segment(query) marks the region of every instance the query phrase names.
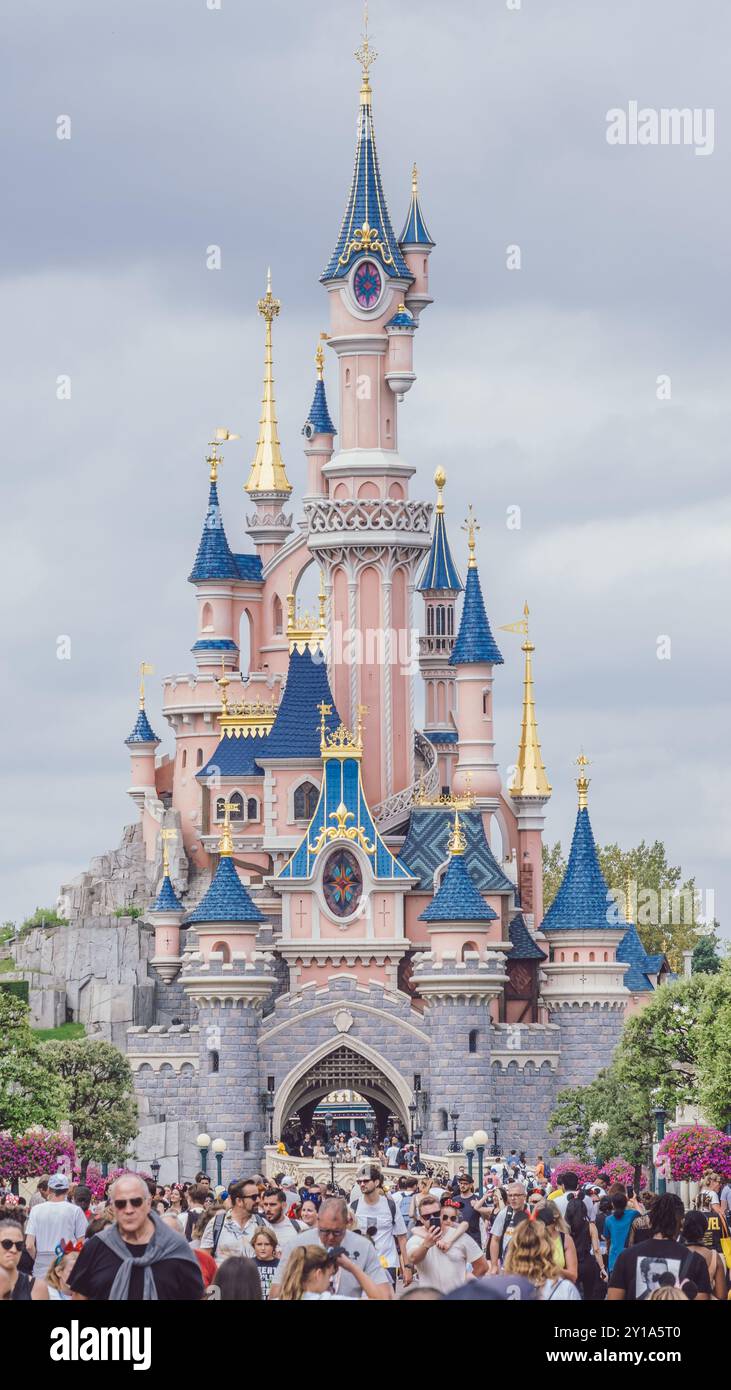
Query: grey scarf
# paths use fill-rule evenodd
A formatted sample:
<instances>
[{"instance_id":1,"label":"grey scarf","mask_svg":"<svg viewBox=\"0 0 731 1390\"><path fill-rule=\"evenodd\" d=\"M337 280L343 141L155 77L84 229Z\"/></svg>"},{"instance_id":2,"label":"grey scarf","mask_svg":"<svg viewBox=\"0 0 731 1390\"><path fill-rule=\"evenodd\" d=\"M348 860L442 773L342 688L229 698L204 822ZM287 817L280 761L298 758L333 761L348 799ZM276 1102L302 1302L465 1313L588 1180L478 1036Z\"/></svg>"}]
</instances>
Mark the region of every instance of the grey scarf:
<instances>
[{"instance_id":1,"label":"grey scarf","mask_svg":"<svg viewBox=\"0 0 731 1390\"><path fill-rule=\"evenodd\" d=\"M157 1300L158 1296L153 1269L155 1264L166 1259L174 1259L191 1262L198 1268L198 1261L182 1233L178 1234L162 1222L158 1214L150 1210L149 1217L155 1228L151 1239L140 1256L133 1256L128 1245L122 1238L116 1225L111 1225L97 1235L97 1239L105 1243L122 1261L115 1276L109 1296L109 1301L126 1301L129 1297L130 1282L133 1268L144 1269L143 1300Z\"/></svg>"}]
</instances>

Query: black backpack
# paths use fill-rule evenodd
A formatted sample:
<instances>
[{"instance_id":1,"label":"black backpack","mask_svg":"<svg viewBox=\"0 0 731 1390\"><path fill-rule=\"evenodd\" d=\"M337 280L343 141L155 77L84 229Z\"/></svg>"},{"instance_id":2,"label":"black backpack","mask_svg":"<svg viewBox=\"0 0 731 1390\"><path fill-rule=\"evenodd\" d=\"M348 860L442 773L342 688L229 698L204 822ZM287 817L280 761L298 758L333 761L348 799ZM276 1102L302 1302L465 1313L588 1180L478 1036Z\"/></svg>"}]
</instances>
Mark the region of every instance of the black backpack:
<instances>
[{"instance_id":1,"label":"black backpack","mask_svg":"<svg viewBox=\"0 0 731 1390\"><path fill-rule=\"evenodd\" d=\"M393 1198L387 1195L386 1199L391 1217L392 1226L395 1226L396 1218L396 1204ZM349 1205L352 1213L357 1216L357 1212L361 1199L357 1199Z\"/></svg>"}]
</instances>

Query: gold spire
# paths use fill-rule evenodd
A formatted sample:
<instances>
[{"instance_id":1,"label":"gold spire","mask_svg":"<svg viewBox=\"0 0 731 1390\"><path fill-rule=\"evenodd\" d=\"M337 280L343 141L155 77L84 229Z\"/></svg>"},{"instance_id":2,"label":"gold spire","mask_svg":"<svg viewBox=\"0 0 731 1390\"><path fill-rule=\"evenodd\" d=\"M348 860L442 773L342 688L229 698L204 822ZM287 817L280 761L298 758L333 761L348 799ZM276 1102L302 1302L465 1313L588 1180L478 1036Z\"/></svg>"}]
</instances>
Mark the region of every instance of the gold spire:
<instances>
[{"instance_id":1,"label":"gold spire","mask_svg":"<svg viewBox=\"0 0 731 1390\"><path fill-rule=\"evenodd\" d=\"M466 838L462 829L458 811L455 811L455 815L453 827L448 843L448 851L451 857L456 857L461 856L465 853L467 846Z\"/></svg>"},{"instance_id":2,"label":"gold spire","mask_svg":"<svg viewBox=\"0 0 731 1390\"><path fill-rule=\"evenodd\" d=\"M231 682L226 673L224 661L225 661L223 654L221 660L221 674L217 679L217 685L219 686L221 694L221 709L220 713L221 717L227 717L229 712L228 707L227 692L227 688Z\"/></svg>"},{"instance_id":3,"label":"gold spire","mask_svg":"<svg viewBox=\"0 0 731 1390\"><path fill-rule=\"evenodd\" d=\"M361 67L363 80L360 91L361 105L370 105L372 92L369 76L370 69L377 59L378 55L370 44L369 29L368 0L364 0L364 25L362 33L362 41L361 45L354 55Z\"/></svg>"},{"instance_id":4,"label":"gold spire","mask_svg":"<svg viewBox=\"0 0 731 1390\"><path fill-rule=\"evenodd\" d=\"M250 495L260 493L291 493L292 487L287 477L278 434L273 371L272 322L280 313L281 303L273 297L271 286L271 270L268 270L266 296L258 302L258 311L265 321L265 362L263 403L256 452L245 489Z\"/></svg>"},{"instance_id":5,"label":"gold spire","mask_svg":"<svg viewBox=\"0 0 731 1390\"><path fill-rule=\"evenodd\" d=\"M176 829L171 828L161 830L162 848L162 857L163 877L169 877L169 855L168 842L177 839L178 833Z\"/></svg>"},{"instance_id":6,"label":"gold spire","mask_svg":"<svg viewBox=\"0 0 731 1390\"><path fill-rule=\"evenodd\" d=\"M434 477L434 483L438 490L436 509L437 513L442 514L444 510L443 490L446 484L447 478L445 470L440 465L435 472Z\"/></svg>"},{"instance_id":7,"label":"gold spire","mask_svg":"<svg viewBox=\"0 0 731 1390\"><path fill-rule=\"evenodd\" d=\"M146 675L151 675L154 671L154 665L143 661L140 666L139 706L140 710L144 710L145 706L145 690L144 679Z\"/></svg>"},{"instance_id":8,"label":"gold spire","mask_svg":"<svg viewBox=\"0 0 731 1390\"><path fill-rule=\"evenodd\" d=\"M226 801L224 803L224 822L221 831L219 843L219 853L220 857L232 857L234 852L233 842L230 823L230 816L232 811L239 809L237 803Z\"/></svg>"},{"instance_id":9,"label":"gold spire","mask_svg":"<svg viewBox=\"0 0 731 1390\"><path fill-rule=\"evenodd\" d=\"M521 623L511 625L512 630L521 630L526 637L521 649L525 654L523 710L520 744L514 780L509 790L512 797L537 797L548 798L552 792L543 762L536 721L532 667L532 654L536 647L529 641L528 629L529 607L527 601L524 606L524 617Z\"/></svg>"},{"instance_id":10,"label":"gold spire","mask_svg":"<svg viewBox=\"0 0 731 1390\"><path fill-rule=\"evenodd\" d=\"M318 381L324 381L324 349L321 341L319 342L316 350L316 354L315 358L317 371Z\"/></svg>"},{"instance_id":11,"label":"gold spire","mask_svg":"<svg viewBox=\"0 0 731 1390\"><path fill-rule=\"evenodd\" d=\"M216 427L214 439L209 444L210 453L206 457L206 461L210 468L210 483L217 483L218 469L222 461L219 455L219 451L223 442L237 440L239 435L232 433L225 427Z\"/></svg>"},{"instance_id":12,"label":"gold spire","mask_svg":"<svg viewBox=\"0 0 731 1390\"><path fill-rule=\"evenodd\" d=\"M418 169L416 163L414 163L412 171L412 193L415 198L418 194Z\"/></svg>"},{"instance_id":13,"label":"gold spire","mask_svg":"<svg viewBox=\"0 0 731 1390\"><path fill-rule=\"evenodd\" d=\"M468 541L469 557L468 568L473 569L477 568L477 564L475 555L476 543L476 534L481 528L474 518L473 507L471 503L468 508L468 515L461 529L467 533Z\"/></svg>"},{"instance_id":14,"label":"gold spire","mask_svg":"<svg viewBox=\"0 0 731 1390\"><path fill-rule=\"evenodd\" d=\"M579 810L588 808L588 789L591 781L585 775L584 769L590 765L582 750L581 754L577 758L576 763L580 770L580 775L576 783L578 791L578 806Z\"/></svg>"},{"instance_id":15,"label":"gold spire","mask_svg":"<svg viewBox=\"0 0 731 1390\"><path fill-rule=\"evenodd\" d=\"M320 570L320 587L318 597L318 610L317 614L306 611L297 615L295 595L293 591L293 575L290 569L289 578L290 591L287 596L287 632L290 654L296 650L302 655L307 648L313 654L322 650L327 639L326 612L326 597L323 572Z\"/></svg>"}]
</instances>

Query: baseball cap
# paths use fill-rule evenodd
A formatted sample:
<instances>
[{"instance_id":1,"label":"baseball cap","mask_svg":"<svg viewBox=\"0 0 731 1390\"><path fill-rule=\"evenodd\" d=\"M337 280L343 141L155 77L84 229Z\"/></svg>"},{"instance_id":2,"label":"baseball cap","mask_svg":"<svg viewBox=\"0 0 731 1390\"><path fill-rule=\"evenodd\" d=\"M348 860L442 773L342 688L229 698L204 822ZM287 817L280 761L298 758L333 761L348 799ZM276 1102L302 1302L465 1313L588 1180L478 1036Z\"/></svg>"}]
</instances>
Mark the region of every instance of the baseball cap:
<instances>
[{"instance_id":1,"label":"baseball cap","mask_svg":"<svg viewBox=\"0 0 731 1390\"><path fill-rule=\"evenodd\" d=\"M285 1175L280 1182L281 1189L295 1189L297 1184L296 1183L295 1178L289 1175Z\"/></svg>"},{"instance_id":2,"label":"baseball cap","mask_svg":"<svg viewBox=\"0 0 731 1390\"><path fill-rule=\"evenodd\" d=\"M55 1192L68 1191L70 1185L67 1177L63 1173L58 1173L50 1177L48 1184L50 1190Z\"/></svg>"}]
</instances>

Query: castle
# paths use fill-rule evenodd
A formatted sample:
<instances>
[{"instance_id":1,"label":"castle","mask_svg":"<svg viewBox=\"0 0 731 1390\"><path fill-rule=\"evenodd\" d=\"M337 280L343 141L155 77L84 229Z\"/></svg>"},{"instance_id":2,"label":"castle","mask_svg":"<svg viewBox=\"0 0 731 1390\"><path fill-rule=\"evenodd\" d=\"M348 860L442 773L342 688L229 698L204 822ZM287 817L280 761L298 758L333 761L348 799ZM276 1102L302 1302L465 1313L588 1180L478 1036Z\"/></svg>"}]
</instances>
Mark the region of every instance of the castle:
<instances>
[{"instance_id":1,"label":"castle","mask_svg":"<svg viewBox=\"0 0 731 1390\"><path fill-rule=\"evenodd\" d=\"M476 526L470 515L464 581L447 538L444 471L436 472L436 506L409 496L415 469L399 452L399 407L414 382L414 340L430 303L430 259L435 246L423 213L415 168L403 231L393 234L376 152L370 71L374 55L367 34L358 55L362 70L355 167L342 224L321 281L330 305L330 332L318 344L313 399L303 430L308 486L297 521L278 431L274 381L276 300L270 281L258 307L264 325L264 391L257 446L247 479L249 551L231 549L216 487L227 430L219 430L208 451L209 489L202 534L189 578L196 596L195 672L165 679L162 710L176 742L174 756L162 756L145 708L143 666L139 713L127 741L138 822L116 854L98 862L63 897L69 924L18 943L17 964L31 979L31 1005L44 1022L77 1017L127 1050L140 1103L139 1159L166 1158L166 1176L189 1176L198 1163L194 1140L200 1130L226 1140L229 1175L263 1166L265 1146L296 1118L305 1129L325 1096L345 1089L368 1101L382 1133L393 1116L433 1155L446 1151L455 1110L463 1135L499 1116L505 1143L533 1153L547 1144L547 1122L558 1088L587 1082L608 1062L628 1012L640 1007L668 972L664 957L647 957L634 926L610 911L589 820L586 759L579 758L579 804L570 858L559 893L544 917L542 898L542 833L551 791L538 738L528 614L512 629L523 634L524 696L515 776L505 790L493 749L493 682L503 659L489 622L478 568ZM336 432L325 387L325 344L338 363ZM425 728L415 728L415 681L424 680ZM320 594L309 613L298 598L316 575ZM123 914L130 901L146 909L138 919Z\"/></svg>"}]
</instances>

